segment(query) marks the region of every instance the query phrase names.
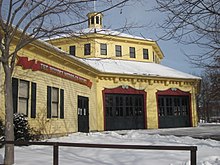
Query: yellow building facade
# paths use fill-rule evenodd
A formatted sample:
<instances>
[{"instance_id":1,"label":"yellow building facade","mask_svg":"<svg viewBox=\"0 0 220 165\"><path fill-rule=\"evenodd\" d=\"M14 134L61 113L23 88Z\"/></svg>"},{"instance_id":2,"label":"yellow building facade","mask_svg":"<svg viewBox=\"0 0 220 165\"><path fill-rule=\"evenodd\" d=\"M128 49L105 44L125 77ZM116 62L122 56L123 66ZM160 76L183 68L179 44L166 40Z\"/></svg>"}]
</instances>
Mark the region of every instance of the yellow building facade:
<instances>
[{"instance_id":1,"label":"yellow building facade","mask_svg":"<svg viewBox=\"0 0 220 165\"><path fill-rule=\"evenodd\" d=\"M23 113L27 116L31 126L40 129L43 134L50 135L67 134L78 131L82 132L112 130L133 129L148 129L197 126L196 98L200 78L163 66L160 63L164 56L157 43L153 40L126 34L102 28L103 15L99 13L88 13L89 19L88 28L68 36L58 37L45 41L37 41L27 46L19 52L12 82L13 84L13 101L15 113ZM1 76L0 83L3 84L4 80L4 75L2 67L0 71ZM1 116L4 117L4 104L1 104ZM4 95L1 91L1 102L4 103Z\"/></svg>"}]
</instances>

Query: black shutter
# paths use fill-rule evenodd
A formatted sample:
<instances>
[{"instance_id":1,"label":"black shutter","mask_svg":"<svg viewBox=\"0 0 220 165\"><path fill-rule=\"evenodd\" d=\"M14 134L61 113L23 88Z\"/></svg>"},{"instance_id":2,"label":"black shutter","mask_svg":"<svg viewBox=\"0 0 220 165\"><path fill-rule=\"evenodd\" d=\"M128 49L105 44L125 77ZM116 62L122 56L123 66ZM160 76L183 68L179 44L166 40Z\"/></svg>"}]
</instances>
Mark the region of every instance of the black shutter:
<instances>
[{"instance_id":1,"label":"black shutter","mask_svg":"<svg viewBox=\"0 0 220 165\"><path fill-rule=\"evenodd\" d=\"M47 86L47 118L51 118L51 87Z\"/></svg>"},{"instance_id":2,"label":"black shutter","mask_svg":"<svg viewBox=\"0 0 220 165\"><path fill-rule=\"evenodd\" d=\"M33 83L32 81L31 86L31 118L36 118L36 87L37 89L36 83Z\"/></svg>"},{"instance_id":3,"label":"black shutter","mask_svg":"<svg viewBox=\"0 0 220 165\"><path fill-rule=\"evenodd\" d=\"M64 90L62 89L60 89L60 118L63 119L64 119Z\"/></svg>"},{"instance_id":4,"label":"black shutter","mask_svg":"<svg viewBox=\"0 0 220 165\"><path fill-rule=\"evenodd\" d=\"M18 79L16 78L12 78L12 87L13 101L13 109L14 113L18 113L17 112L18 108L17 110L18 100Z\"/></svg>"}]
</instances>

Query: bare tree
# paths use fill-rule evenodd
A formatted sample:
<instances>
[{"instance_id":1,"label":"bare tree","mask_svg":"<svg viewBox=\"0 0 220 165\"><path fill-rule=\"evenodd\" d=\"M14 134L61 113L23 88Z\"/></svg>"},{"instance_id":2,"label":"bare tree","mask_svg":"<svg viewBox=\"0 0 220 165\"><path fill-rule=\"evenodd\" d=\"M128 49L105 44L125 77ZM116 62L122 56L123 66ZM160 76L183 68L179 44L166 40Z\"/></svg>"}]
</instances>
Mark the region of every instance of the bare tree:
<instances>
[{"instance_id":1,"label":"bare tree","mask_svg":"<svg viewBox=\"0 0 220 165\"><path fill-rule=\"evenodd\" d=\"M209 77L207 72L204 72L202 76L201 86L201 90L199 95L198 98L198 115L199 119L203 121L208 122L210 118L210 114L208 108L209 110L209 104L211 100L211 90L210 92L211 86L210 81L210 77Z\"/></svg>"},{"instance_id":2,"label":"bare tree","mask_svg":"<svg viewBox=\"0 0 220 165\"><path fill-rule=\"evenodd\" d=\"M199 102L198 104L199 106L199 118L207 122L213 121L210 119L212 118L216 120L216 121L220 119L220 70L218 70L207 68L209 69L206 69L202 76L201 87L201 91L198 98Z\"/></svg>"},{"instance_id":3,"label":"bare tree","mask_svg":"<svg viewBox=\"0 0 220 165\"><path fill-rule=\"evenodd\" d=\"M91 2L95 0L0 0L0 52L1 50L0 59L0 63L2 64L5 75L4 85L5 105L5 127L6 125L5 134L5 141L14 141L13 114L12 87L12 76L15 64L17 53L28 44L29 44L40 38L51 37L55 35L60 35L64 34L71 33L77 28L77 26L85 22L87 22L87 18L85 18L85 12L91 11ZM5 155L4 164L10 165L14 163L14 145L8 143L5 147ZM113 1L109 0L109 5L102 11L106 11L116 7L120 6L130 0L117 0Z\"/></svg>"},{"instance_id":4,"label":"bare tree","mask_svg":"<svg viewBox=\"0 0 220 165\"><path fill-rule=\"evenodd\" d=\"M200 54L188 54L189 59L195 64L200 67L204 68L208 67L209 68L214 68L219 69L220 67L219 63L216 63L216 61L220 60L220 1L218 0L156 0L158 5L157 9L167 15L164 22L161 26L165 30L165 35L160 38L167 40L174 39L185 44L194 44L198 46L204 50L204 52Z\"/></svg>"}]
</instances>

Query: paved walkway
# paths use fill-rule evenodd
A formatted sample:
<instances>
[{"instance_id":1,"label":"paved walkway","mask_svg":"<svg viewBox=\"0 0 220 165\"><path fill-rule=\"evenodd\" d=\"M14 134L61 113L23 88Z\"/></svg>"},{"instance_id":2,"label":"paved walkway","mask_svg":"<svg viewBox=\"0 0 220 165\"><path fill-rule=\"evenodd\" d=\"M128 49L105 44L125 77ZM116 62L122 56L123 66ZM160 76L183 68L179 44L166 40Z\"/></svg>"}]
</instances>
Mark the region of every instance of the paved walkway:
<instances>
[{"instance_id":1,"label":"paved walkway","mask_svg":"<svg viewBox=\"0 0 220 165\"><path fill-rule=\"evenodd\" d=\"M189 136L194 138L207 139L211 139L220 141L220 124L201 124L197 127L193 127L181 128L176 129L178 128L163 129L151 130L150 129L148 133L151 134L170 135L179 136Z\"/></svg>"}]
</instances>

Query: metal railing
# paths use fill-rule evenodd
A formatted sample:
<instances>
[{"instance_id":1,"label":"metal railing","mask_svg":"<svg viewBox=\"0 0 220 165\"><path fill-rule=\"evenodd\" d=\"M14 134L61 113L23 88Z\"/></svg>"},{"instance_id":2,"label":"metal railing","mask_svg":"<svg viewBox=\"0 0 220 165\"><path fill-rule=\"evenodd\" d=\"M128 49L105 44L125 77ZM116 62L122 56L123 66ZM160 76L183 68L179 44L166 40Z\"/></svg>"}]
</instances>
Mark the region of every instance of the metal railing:
<instances>
[{"instance_id":1,"label":"metal railing","mask_svg":"<svg viewBox=\"0 0 220 165\"><path fill-rule=\"evenodd\" d=\"M150 145L127 145L109 144L98 144L80 143L74 143L56 142L37 142L19 141L6 141L1 143L6 144L13 144L17 146L30 145L42 145L53 146L53 165L58 165L59 163L59 148L60 146L71 147L75 147L94 148L103 148L118 149L122 149L141 150L164 150L183 151L190 151L190 159L191 165L196 165L197 149L197 147L195 146L168 146Z\"/></svg>"}]
</instances>

